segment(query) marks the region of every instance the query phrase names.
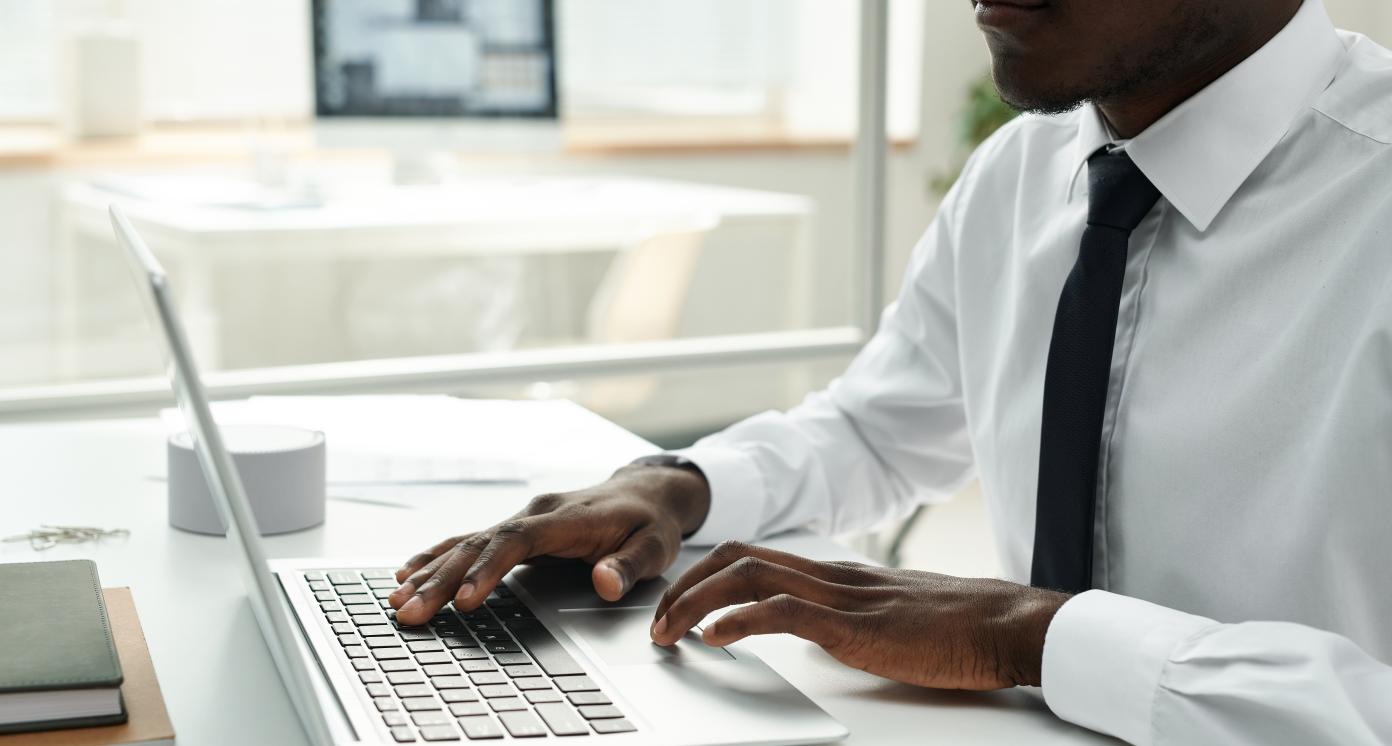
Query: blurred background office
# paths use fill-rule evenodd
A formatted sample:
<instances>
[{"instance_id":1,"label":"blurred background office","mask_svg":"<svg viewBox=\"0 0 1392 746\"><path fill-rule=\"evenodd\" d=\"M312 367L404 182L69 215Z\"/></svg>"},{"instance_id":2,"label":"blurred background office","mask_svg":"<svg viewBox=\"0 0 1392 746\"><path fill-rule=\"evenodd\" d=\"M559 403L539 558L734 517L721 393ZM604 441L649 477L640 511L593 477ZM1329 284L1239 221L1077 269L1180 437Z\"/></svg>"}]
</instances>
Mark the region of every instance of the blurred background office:
<instances>
[{"instance_id":1,"label":"blurred background office","mask_svg":"<svg viewBox=\"0 0 1392 746\"><path fill-rule=\"evenodd\" d=\"M868 308L894 294L913 245L970 147L1008 117L985 83L987 56L966 2L890 0L879 81L885 91L883 196L867 211L855 146L866 103L863 6L846 0L0 0L0 421L149 414L165 402L158 349L111 238L104 205L120 201L168 267L214 394L440 391L469 396L567 397L665 446L679 445L757 411L790 406L839 372L874 323ZM1383 0L1325 0L1337 23L1392 45L1392 5ZM882 235L884 257L867 257L866 235Z\"/></svg>"}]
</instances>

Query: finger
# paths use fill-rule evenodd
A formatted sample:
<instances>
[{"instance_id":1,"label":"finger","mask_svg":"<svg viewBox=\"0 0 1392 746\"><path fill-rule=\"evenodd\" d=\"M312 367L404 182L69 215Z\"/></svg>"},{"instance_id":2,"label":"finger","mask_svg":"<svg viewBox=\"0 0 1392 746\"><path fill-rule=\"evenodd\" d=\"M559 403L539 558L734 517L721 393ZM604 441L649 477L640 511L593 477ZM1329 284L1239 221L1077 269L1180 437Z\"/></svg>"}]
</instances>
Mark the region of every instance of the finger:
<instances>
[{"instance_id":1,"label":"finger","mask_svg":"<svg viewBox=\"0 0 1392 746\"><path fill-rule=\"evenodd\" d=\"M673 645L711 612L731 605L759 601L785 594L825 606L837 607L859 592L855 588L833 584L791 568L755 557L745 557L704 579L673 600L665 613L657 620L652 629L652 640L661 645Z\"/></svg>"},{"instance_id":2,"label":"finger","mask_svg":"<svg viewBox=\"0 0 1392 746\"><path fill-rule=\"evenodd\" d=\"M732 541L726 541L717 546L713 550L687 570L664 594L655 610L654 621L661 618L675 599L705 578L746 557L753 557L790 568L811 576L830 582L847 582L856 571L851 566L829 563L821 563L788 553Z\"/></svg>"},{"instance_id":3,"label":"finger","mask_svg":"<svg viewBox=\"0 0 1392 746\"><path fill-rule=\"evenodd\" d=\"M707 645L722 647L752 635L787 633L808 640L825 648L831 648L840 645L851 629L852 616L816 603L787 594L780 594L763 601L735 609L703 629L702 639Z\"/></svg>"},{"instance_id":4,"label":"finger","mask_svg":"<svg viewBox=\"0 0 1392 746\"><path fill-rule=\"evenodd\" d=\"M446 559L462 542L458 542L454 545L439 553L422 566L416 569L405 578L401 580L401 584L388 598L388 603L399 610L415 593L418 587L436 572Z\"/></svg>"},{"instance_id":5,"label":"finger","mask_svg":"<svg viewBox=\"0 0 1392 746\"><path fill-rule=\"evenodd\" d=\"M411 557L395 573L395 578L398 583L404 582L408 577L433 560L451 549L469 535L462 535L448 538L441 541L427 550Z\"/></svg>"},{"instance_id":6,"label":"finger","mask_svg":"<svg viewBox=\"0 0 1392 746\"><path fill-rule=\"evenodd\" d=\"M397 613L397 620L404 625L422 625L448 602L459 586L461 577L472 564L487 541L486 537L480 535L461 543L452 550L438 558L408 581L407 585L415 588L406 602L401 605Z\"/></svg>"},{"instance_id":7,"label":"finger","mask_svg":"<svg viewBox=\"0 0 1392 746\"><path fill-rule=\"evenodd\" d=\"M508 520L494 528L490 540L478 553L458 587L454 597L455 607L464 612L477 607L509 571L525 560L535 556L559 553L573 545L576 536L585 535L589 529L572 518L558 518L556 513L547 513L542 515Z\"/></svg>"},{"instance_id":8,"label":"finger","mask_svg":"<svg viewBox=\"0 0 1392 746\"><path fill-rule=\"evenodd\" d=\"M435 557L416 569L401 581L401 585L388 596L388 603L399 610L416 592L421 585L436 573L453 551L462 546L476 546L481 549L480 541L486 544L487 536L479 534L471 534L438 553Z\"/></svg>"},{"instance_id":9,"label":"finger","mask_svg":"<svg viewBox=\"0 0 1392 746\"><path fill-rule=\"evenodd\" d=\"M614 552L602 558L596 563L592 572L592 581L599 596L608 601L618 601L640 580L657 577L675 560L679 547L679 537L662 532L658 526L650 525L635 532Z\"/></svg>"}]
</instances>

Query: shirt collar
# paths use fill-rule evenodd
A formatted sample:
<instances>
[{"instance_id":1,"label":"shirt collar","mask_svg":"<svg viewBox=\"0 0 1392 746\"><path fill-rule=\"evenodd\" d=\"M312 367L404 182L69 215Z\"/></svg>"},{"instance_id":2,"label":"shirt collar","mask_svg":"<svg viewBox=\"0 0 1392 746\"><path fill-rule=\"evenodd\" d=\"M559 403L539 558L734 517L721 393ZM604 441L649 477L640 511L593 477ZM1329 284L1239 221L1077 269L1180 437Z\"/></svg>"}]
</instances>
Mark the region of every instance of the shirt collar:
<instances>
[{"instance_id":1,"label":"shirt collar","mask_svg":"<svg viewBox=\"0 0 1392 746\"><path fill-rule=\"evenodd\" d=\"M1201 232L1205 232L1236 191L1286 134L1297 115L1311 104L1333 79L1346 52L1321 0L1306 0L1288 25L1255 53L1128 142L1126 150L1167 201ZM1098 109L1089 103L1080 112L1067 199L1072 200L1083 166L1094 151L1114 141Z\"/></svg>"}]
</instances>

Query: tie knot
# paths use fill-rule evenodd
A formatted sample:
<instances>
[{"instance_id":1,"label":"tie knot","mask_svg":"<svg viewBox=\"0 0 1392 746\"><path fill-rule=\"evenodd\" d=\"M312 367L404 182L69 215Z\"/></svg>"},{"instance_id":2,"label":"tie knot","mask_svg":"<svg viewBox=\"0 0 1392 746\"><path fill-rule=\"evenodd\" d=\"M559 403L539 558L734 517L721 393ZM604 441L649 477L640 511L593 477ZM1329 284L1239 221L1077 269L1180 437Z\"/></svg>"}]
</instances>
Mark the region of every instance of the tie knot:
<instances>
[{"instance_id":1,"label":"tie knot","mask_svg":"<svg viewBox=\"0 0 1392 746\"><path fill-rule=\"evenodd\" d=\"M1088 224L1105 226L1128 232L1135 229L1159 199L1159 192L1125 151L1108 152L1104 147L1088 159L1089 201Z\"/></svg>"}]
</instances>

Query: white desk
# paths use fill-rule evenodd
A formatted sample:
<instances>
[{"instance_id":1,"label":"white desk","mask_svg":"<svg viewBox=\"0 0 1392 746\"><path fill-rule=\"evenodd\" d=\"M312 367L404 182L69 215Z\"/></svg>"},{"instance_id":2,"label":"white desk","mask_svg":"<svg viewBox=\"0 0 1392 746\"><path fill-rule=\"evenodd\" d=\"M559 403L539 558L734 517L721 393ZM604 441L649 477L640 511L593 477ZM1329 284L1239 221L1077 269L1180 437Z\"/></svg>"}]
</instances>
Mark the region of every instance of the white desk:
<instances>
[{"instance_id":1,"label":"white desk","mask_svg":"<svg viewBox=\"0 0 1392 746\"><path fill-rule=\"evenodd\" d=\"M163 471L163 430L156 420L0 426L0 535L19 533L44 523L129 527L130 538L33 552L26 544L0 544L0 562L89 558L97 561L104 586L131 586L172 721L182 744L299 744L305 741L251 613L228 547L222 539L189 534L167 527L164 485L148 478ZM1043 744L1084 742L1102 739L1053 718L1035 691L1021 690L982 694L938 692L895 684L840 665L813 645L790 637L755 638L750 644L767 662L851 729L850 744L903 744L987 742ZM326 525L317 529L267 540L271 556L336 556L374 554L405 558L448 531L481 528L514 511L536 492L576 487L603 479L617 463L653 450L649 444L577 408L570 422L557 424L558 437L538 432L537 453L563 453L565 463L541 473L527 487L470 487L413 498L421 507L406 509L330 501ZM856 559L853 553L825 539L790 536L769 544L824 559ZM700 552L687 550L680 561L690 563Z\"/></svg>"}]
</instances>

